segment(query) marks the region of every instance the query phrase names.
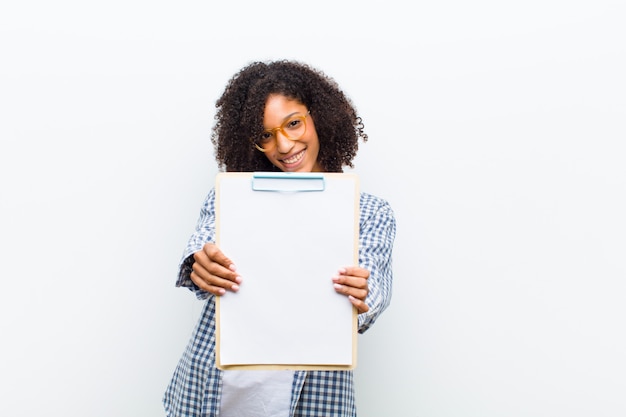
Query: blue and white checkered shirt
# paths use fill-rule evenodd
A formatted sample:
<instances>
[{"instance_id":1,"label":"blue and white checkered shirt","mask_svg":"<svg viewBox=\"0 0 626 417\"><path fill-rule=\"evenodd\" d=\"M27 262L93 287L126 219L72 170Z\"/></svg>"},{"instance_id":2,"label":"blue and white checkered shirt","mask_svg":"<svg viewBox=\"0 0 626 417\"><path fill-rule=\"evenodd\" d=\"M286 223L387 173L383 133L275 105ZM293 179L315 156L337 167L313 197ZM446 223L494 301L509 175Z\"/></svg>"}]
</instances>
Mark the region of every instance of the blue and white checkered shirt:
<instances>
[{"instance_id":1,"label":"blue and white checkered shirt","mask_svg":"<svg viewBox=\"0 0 626 417\"><path fill-rule=\"evenodd\" d=\"M213 295L200 289L191 281L190 276L194 253L202 249L205 243L215 241L215 190L212 189L204 201L196 228L187 245L180 264L180 272L176 285L186 287L195 292L197 297L206 302L190 341L177 366L164 395L164 405L167 417L216 417L219 413L222 384L222 373L215 365L215 299ZM368 312L358 315L359 334L365 332L389 304L392 290L392 251L396 230L395 217L390 205L384 200L369 194L361 193L360 198L359 265L371 272L368 281L369 291L366 302L370 308ZM290 417L356 417L352 371L296 371L292 386L290 412Z\"/></svg>"}]
</instances>

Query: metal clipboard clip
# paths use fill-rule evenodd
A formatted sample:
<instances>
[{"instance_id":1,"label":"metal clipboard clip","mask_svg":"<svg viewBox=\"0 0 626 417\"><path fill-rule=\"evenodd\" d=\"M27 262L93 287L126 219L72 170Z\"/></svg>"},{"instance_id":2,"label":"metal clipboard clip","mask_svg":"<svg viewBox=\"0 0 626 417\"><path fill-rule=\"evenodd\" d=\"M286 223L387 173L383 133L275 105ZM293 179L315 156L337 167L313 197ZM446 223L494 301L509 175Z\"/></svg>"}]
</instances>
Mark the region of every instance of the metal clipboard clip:
<instances>
[{"instance_id":1,"label":"metal clipboard clip","mask_svg":"<svg viewBox=\"0 0 626 417\"><path fill-rule=\"evenodd\" d=\"M274 172L253 172L251 185L253 191L291 192L300 192L321 191L325 191L325 179L323 173L296 173Z\"/></svg>"}]
</instances>

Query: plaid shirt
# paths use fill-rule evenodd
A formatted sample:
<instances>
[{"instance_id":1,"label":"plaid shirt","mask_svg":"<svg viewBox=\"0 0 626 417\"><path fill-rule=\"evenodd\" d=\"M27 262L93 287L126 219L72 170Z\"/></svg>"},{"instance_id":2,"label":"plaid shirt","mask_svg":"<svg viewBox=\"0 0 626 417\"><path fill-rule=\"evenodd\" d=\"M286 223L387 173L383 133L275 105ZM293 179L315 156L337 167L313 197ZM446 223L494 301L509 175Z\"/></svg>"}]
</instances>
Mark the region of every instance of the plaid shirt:
<instances>
[{"instance_id":1,"label":"plaid shirt","mask_svg":"<svg viewBox=\"0 0 626 417\"><path fill-rule=\"evenodd\" d=\"M186 287L195 292L197 297L206 302L190 341L175 370L171 381L166 390L163 400L167 417L213 417L219 415L222 381L222 373L215 365L215 299L213 295L200 289L191 281L190 276L194 253L202 249L205 243L215 241L215 190L211 189L203 204L195 232L191 237L185 250L180 265L180 272L176 285ZM369 291L366 302L370 308L368 312L358 315L359 334L365 332L389 304L392 290L392 251L396 230L394 213L387 202L370 194L360 194L359 266L370 270L368 282ZM356 416L352 371L296 371L292 386L290 412L290 417L341 417Z\"/></svg>"}]
</instances>

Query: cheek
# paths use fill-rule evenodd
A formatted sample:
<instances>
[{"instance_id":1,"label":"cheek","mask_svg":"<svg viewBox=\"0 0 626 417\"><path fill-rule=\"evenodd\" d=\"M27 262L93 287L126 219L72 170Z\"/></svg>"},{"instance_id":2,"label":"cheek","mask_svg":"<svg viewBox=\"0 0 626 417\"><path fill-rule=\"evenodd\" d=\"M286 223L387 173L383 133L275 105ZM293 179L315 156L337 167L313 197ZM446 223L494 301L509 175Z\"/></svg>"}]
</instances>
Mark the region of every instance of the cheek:
<instances>
[{"instance_id":1,"label":"cheek","mask_svg":"<svg viewBox=\"0 0 626 417\"><path fill-rule=\"evenodd\" d=\"M319 150L320 146L320 143L318 138L317 135L313 135L308 142L310 148L312 148L316 150Z\"/></svg>"}]
</instances>

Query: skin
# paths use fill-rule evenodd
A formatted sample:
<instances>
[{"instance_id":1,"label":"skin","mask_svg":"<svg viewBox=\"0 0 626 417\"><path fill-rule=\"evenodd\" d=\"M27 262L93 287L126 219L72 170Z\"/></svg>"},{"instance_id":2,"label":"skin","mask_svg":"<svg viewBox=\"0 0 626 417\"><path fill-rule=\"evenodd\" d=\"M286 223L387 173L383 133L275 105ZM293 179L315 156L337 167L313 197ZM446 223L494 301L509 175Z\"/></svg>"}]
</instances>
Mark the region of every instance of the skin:
<instances>
[{"instance_id":1,"label":"skin","mask_svg":"<svg viewBox=\"0 0 626 417\"><path fill-rule=\"evenodd\" d=\"M227 291L237 292L243 280L237 272L234 262L229 258L213 243L206 243L203 249L193 254L194 262L192 267L191 280L200 288L217 296L225 295ZM270 162L284 172L319 172L323 171L317 160L320 145L312 115L306 118L306 133L301 139L294 141L283 136L281 132L276 133L276 142L274 147L264 153ZM347 266L338 269L337 273L330 280L336 292L345 295L356 308L359 313L367 312L370 308L365 302L368 291L368 279L371 273L366 269L356 266ZM264 128L271 129L279 126L294 113L305 114L308 110L302 103L280 95L272 95L267 98L264 114Z\"/></svg>"}]
</instances>

